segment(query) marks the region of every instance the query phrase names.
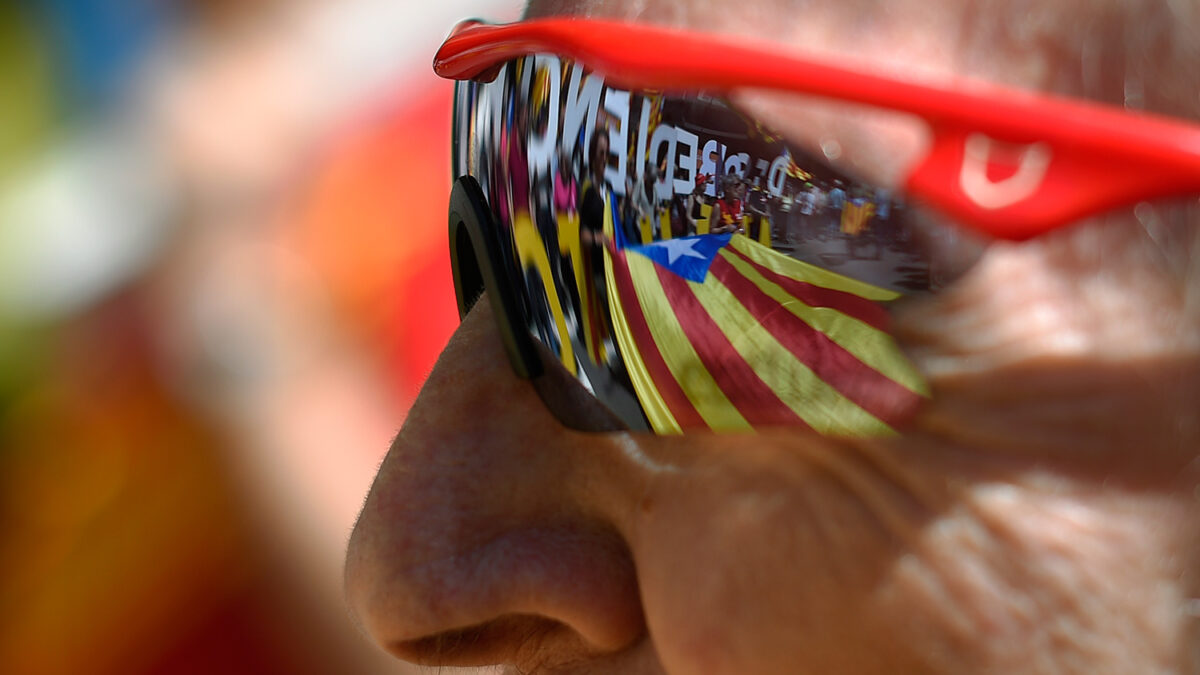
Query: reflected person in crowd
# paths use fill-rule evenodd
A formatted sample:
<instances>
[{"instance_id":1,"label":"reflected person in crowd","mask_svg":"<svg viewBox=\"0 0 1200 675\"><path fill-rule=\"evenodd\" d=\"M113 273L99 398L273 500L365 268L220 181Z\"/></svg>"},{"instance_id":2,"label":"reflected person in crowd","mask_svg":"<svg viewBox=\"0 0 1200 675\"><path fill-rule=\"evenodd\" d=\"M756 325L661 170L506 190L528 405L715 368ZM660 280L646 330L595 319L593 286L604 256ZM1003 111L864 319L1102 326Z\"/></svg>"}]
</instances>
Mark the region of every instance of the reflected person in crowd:
<instances>
[{"instance_id":1,"label":"reflected person in crowd","mask_svg":"<svg viewBox=\"0 0 1200 675\"><path fill-rule=\"evenodd\" d=\"M725 174L721 182L723 186L720 191L718 199L714 205L710 219L712 224L710 231L713 234L725 234L743 231L743 218L745 210L745 185L736 174Z\"/></svg>"},{"instance_id":2,"label":"reflected person in crowd","mask_svg":"<svg viewBox=\"0 0 1200 675\"><path fill-rule=\"evenodd\" d=\"M746 196L746 210L750 216L746 233L751 239L758 241L761 235L760 228L771 228L768 199L768 195L761 184L761 177L755 177L751 188Z\"/></svg>"},{"instance_id":3,"label":"reflected person in crowd","mask_svg":"<svg viewBox=\"0 0 1200 675\"><path fill-rule=\"evenodd\" d=\"M829 232L835 233L840 230L843 208L847 195L840 180L835 180L831 187L825 194L824 207Z\"/></svg>"},{"instance_id":4,"label":"reflected person in crowd","mask_svg":"<svg viewBox=\"0 0 1200 675\"><path fill-rule=\"evenodd\" d=\"M896 436L870 439L831 438L789 427L750 434L663 435L626 431L552 370L537 385L512 375L489 302L477 303L451 340L383 464L350 542L347 593L362 627L383 647L405 660L444 666L510 664L510 672L555 674L780 675L802 673L1196 673L1200 668L1200 210L1195 198L1165 203L1131 204L1027 241L995 241L936 294L893 305L889 330L929 382L932 396ZM799 13L791 0L755 0L729 5L683 0L533 0L528 15L577 14L720 31L739 39L796 44L821 55L933 80L966 77L1147 109L1191 120L1200 119L1199 6L1146 0L1025 1L814 0ZM816 152L833 147L840 167L890 187L888 167L913 152L921 137L854 110L808 108L788 94L741 92L733 102ZM605 134L595 134L582 209L587 223L604 207ZM568 409L591 430L565 427L546 401ZM844 189L830 189L829 216L840 219ZM593 225L583 229L593 250L602 243Z\"/></svg>"}]
</instances>

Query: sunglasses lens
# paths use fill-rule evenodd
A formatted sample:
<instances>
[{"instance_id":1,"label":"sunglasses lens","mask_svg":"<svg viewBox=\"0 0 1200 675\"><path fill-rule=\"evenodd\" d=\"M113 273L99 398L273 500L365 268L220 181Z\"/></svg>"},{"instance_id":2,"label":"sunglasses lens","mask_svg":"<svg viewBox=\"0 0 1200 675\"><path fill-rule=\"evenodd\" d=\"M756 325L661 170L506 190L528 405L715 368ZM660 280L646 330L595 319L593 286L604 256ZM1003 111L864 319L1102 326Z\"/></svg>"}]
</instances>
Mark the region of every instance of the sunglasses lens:
<instances>
[{"instance_id":1,"label":"sunglasses lens","mask_svg":"<svg viewBox=\"0 0 1200 675\"><path fill-rule=\"evenodd\" d=\"M544 55L510 61L490 83L462 82L456 91L455 174L476 181L494 227L498 279L514 288L513 324L521 324L587 388L630 426L666 433L695 429L736 430L783 423L833 434L888 434L926 395L924 383L887 335L885 303L907 294L936 292L944 279L920 215L898 195L856 181L816 160L716 97L621 90L577 64Z\"/></svg>"}]
</instances>

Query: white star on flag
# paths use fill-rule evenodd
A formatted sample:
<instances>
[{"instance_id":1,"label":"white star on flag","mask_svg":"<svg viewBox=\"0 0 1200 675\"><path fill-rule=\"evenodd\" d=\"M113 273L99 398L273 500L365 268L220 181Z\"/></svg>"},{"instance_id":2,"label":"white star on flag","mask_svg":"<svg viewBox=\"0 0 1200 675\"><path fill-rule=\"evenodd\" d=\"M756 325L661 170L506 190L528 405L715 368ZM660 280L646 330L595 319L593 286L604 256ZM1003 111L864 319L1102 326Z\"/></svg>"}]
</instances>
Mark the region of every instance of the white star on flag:
<instances>
[{"instance_id":1,"label":"white star on flag","mask_svg":"<svg viewBox=\"0 0 1200 675\"><path fill-rule=\"evenodd\" d=\"M699 240L692 238L685 239L672 239L653 243L654 246L667 249L668 255L668 265L674 265L677 260L681 257L692 257L701 259L705 259L705 256L694 249Z\"/></svg>"}]
</instances>

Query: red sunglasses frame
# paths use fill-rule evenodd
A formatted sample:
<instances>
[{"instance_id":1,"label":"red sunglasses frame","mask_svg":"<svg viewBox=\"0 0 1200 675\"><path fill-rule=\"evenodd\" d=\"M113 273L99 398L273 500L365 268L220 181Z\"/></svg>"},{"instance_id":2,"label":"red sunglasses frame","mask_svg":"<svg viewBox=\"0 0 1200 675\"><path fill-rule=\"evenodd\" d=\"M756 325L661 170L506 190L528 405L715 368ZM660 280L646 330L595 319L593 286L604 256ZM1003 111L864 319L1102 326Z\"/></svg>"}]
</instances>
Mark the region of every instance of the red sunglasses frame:
<instances>
[{"instance_id":1,"label":"red sunglasses frame","mask_svg":"<svg viewBox=\"0 0 1200 675\"><path fill-rule=\"evenodd\" d=\"M459 23L433 60L435 73L447 79L490 81L511 58L543 53L574 58L626 88L724 93L748 87L802 93L912 114L928 123L933 140L926 156L914 164L903 188L958 221L996 238L1026 239L1117 207L1147 200L1200 194L1200 124L1079 100L966 81L956 87L909 82L832 64L802 55L790 46L749 47L724 36L615 21L557 18L494 26L473 20ZM1004 193L990 191L986 171L992 142L1023 146L1016 172L1024 175L1021 185Z\"/></svg>"}]
</instances>

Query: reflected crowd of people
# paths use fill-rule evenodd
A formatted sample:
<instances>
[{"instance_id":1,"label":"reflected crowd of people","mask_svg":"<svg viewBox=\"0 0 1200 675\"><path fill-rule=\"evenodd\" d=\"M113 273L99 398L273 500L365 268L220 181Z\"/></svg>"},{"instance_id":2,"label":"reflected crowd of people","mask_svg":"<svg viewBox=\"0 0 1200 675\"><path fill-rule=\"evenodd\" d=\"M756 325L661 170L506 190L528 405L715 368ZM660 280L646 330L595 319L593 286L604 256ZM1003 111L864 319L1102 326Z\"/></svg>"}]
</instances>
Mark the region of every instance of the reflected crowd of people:
<instances>
[{"instance_id":1,"label":"reflected crowd of people","mask_svg":"<svg viewBox=\"0 0 1200 675\"><path fill-rule=\"evenodd\" d=\"M821 161L789 145L724 102L705 96L672 97L658 92L625 92L605 86L598 75L574 71L571 64L538 57L508 65L493 83L470 96L496 97L482 109L492 111L494 119L473 121L482 132L476 143L499 145L496 165L472 169L480 178L497 222L512 235L501 242L524 275L530 329L574 372L612 364L614 352L603 251L688 237L740 235L804 262L902 294L933 291L943 283L936 252L954 243L935 240L959 236L950 228L923 228L923 215L887 188L865 184L827 168Z\"/></svg>"}]
</instances>

